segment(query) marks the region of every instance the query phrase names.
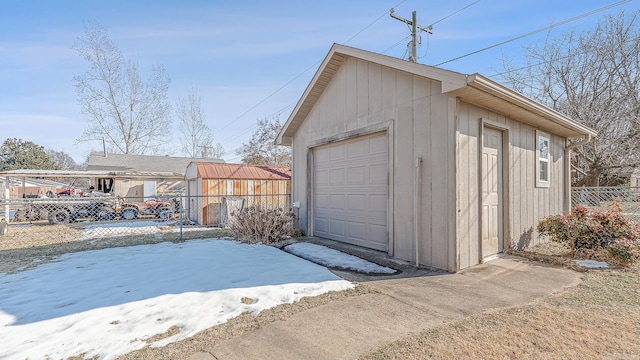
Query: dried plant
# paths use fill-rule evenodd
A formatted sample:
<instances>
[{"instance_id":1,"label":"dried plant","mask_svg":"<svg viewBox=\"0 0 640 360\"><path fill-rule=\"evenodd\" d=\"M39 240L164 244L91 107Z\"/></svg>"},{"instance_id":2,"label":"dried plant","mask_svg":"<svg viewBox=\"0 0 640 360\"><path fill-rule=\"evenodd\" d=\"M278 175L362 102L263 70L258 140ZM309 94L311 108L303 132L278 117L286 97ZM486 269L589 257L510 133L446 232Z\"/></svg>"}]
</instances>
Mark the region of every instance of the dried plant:
<instances>
[{"instance_id":1,"label":"dried plant","mask_svg":"<svg viewBox=\"0 0 640 360\"><path fill-rule=\"evenodd\" d=\"M258 243L269 244L274 243L291 238L295 233L293 226L294 221L296 217L294 213L289 210L279 209L262 209L258 207L248 207L239 211L231 213L230 226L237 238L241 241L249 243Z\"/></svg>"}]
</instances>

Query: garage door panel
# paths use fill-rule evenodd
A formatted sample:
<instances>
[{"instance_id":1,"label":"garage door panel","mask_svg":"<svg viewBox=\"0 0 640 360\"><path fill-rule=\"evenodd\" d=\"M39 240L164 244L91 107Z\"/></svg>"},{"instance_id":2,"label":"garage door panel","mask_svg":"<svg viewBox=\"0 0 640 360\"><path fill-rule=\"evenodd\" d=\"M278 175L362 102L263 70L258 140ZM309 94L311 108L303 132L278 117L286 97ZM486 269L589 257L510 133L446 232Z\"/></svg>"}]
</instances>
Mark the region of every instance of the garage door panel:
<instances>
[{"instance_id":1,"label":"garage door panel","mask_svg":"<svg viewBox=\"0 0 640 360\"><path fill-rule=\"evenodd\" d=\"M388 189L387 184L387 139L385 134L359 138L314 149L314 235L385 251L388 249L387 212ZM329 159L326 161L316 161L319 159Z\"/></svg>"},{"instance_id":2,"label":"garage door panel","mask_svg":"<svg viewBox=\"0 0 640 360\"><path fill-rule=\"evenodd\" d=\"M369 166L369 183L372 184L385 185L386 190L387 178L387 168L386 164L382 165Z\"/></svg>"},{"instance_id":3,"label":"garage door panel","mask_svg":"<svg viewBox=\"0 0 640 360\"><path fill-rule=\"evenodd\" d=\"M325 170L317 170L315 174L315 178L316 186L323 186L328 185L328 172Z\"/></svg>"},{"instance_id":4,"label":"garage door panel","mask_svg":"<svg viewBox=\"0 0 640 360\"><path fill-rule=\"evenodd\" d=\"M347 144L347 158L349 159L366 157L368 154L368 152L366 148L367 144L366 142L361 142L357 141L355 142L351 142Z\"/></svg>"},{"instance_id":5,"label":"garage door panel","mask_svg":"<svg viewBox=\"0 0 640 360\"><path fill-rule=\"evenodd\" d=\"M329 196L327 195L318 195L315 200L316 206L317 208L321 209L326 208L328 207L330 203Z\"/></svg>"},{"instance_id":6,"label":"garage door panel","mask_svg":"<svg viewBox=\"0 0 640 360\"><path fill-rule=\"evenodd\" d=\"M350 185L364 185L365 183L367 167L365 166L357 166L359 167L348 168L347 171L347 184Z\"/></svg>"},{"instance_id":7,"label":"garage door panel","mask_svg":"<svg viewBox=\"0 0 640 360\"><path fill-rule=\"evenodd\" d=\"M369 152L371 155L378 154L384 154L386 158L386 156L388 148L386 136L378 136L380 137L375 137L370 139L369 144Z\"/></svg>"},{"instance_id":8,"label":"garage door panel","mask_svg":"<svg viewBox=\"0 0 640 360\"><path fill-rule=\"evenodd\" d=\"M341 160L345 158L345 148L343 147L331 147L329 153L329 160L334 161L336 161Z\"/></svg>"},{"instance_id":9,"label":"garage door panel","mask_svg":"<svg viewBox=\"0 0 640 360\"><path fill-rule=\"evenodd\" d=\"M329 232L338 236L344 236L345 234L345 221L341 220L333 219L331 219L329 224L330 224Z\"/></svg>"},{"instance_id":10,"label":"garage door panel","mask_svg":"<svg viewBox=\"0 0 640 360\"><path fill-rule=\"evenodd\" d=\"M317 217L316 216L314 225L315 223L316 232L319 233L328 233L327 220L326 218L322 217Z\"/></svg>"},{"instance_id":11,"label":"garage door panel","mask_svg":"<svg viewBox=\"0 0 640 360\"><path fill-rule=\"evenodd\" d=\"M368 196L369 202L369 208L373 211L375 211L379 209L385 209L384 213L386 214L387 198L386 194L382 194L378 195L376 194L372 194Z\"/></svg>"},{"instance_id":12,"label":"garage door panel","mask_svg":"<svg viewBox=\"0 0 640 360\"><path fill-rule=\"evenodd\" d=\"M362 212L366 211L367 207L367 196L364 194L351 194L347 196L347 210L352 211L358 211Z\"/></svg>"},{"instance_id":13,"label":"garage door panel","mask_svg":"<svg viewBox=\"0 0 640 360\"><path fill-rule=\"evenodd\" d=\"M328 152L316 152L314 155L314 162L317 167L316 170L320 169L322 165L326 164L328 161Z\"/></svg>"},{"instance_id":14,"label":"garage door panel","mask_svg":"<svg viewBox=\"0 0 640 360\"><path fill-rule=\"evenodd\" d=\"M328 207L333 210L341 210L345 209L345 195L339 194L333 194L329 196L330 201Z\"/></svg>"},{"instance_id":15,"label":"garage door panel","mask_svg":"<svg viewBox=\"0 0 640 360\"><path fill-rule=\"evenodd\" d=\"M344 185L345 183L345 169L334 169L329 171L329 185L332 186Z\"/></svg>"},{"instance_id":16,"label":"garage door panel","mask_svg":"<svg viewBox=\"0 0 640 360\"><path fill-rule=\"evenodd\" d=\"M386 224L371 224L369 227L370 231L370 235L371 241L382 246L387 246L388 240L387 229Z\"/></svg>"},{"instance_id":17,"label":"garage door panel","mask_svg":"<svg viewBox=\"0 0 640 360\"><path fill-rule=\"evenodd\" d=\"M357 239L361 241L366 241L366 223L360 222L355 222L351 221L348 225L348 235L350 238Z\"/></svg>"}]
</instances>

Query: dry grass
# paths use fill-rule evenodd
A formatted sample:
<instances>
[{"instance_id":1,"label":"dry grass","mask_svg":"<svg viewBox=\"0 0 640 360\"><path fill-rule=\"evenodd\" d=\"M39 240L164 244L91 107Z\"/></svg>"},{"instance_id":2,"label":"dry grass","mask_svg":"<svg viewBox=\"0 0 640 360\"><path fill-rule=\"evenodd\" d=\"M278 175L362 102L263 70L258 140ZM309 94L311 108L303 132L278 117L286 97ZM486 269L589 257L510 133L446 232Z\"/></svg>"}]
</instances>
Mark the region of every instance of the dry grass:
<instances>
[{"instance_id":1,"label":"dry grass","mask_svg":"<svg viewBox=\"0 0 640 360\"><path fill-rule=\"evenodd\" d=\"M148 338L144 339L145 343L151 344L154 342L170 337L179 333L181 328L177 327L179 326L173 325L168 330L163 333L159 334L156 334Z\"/></svg>"},{"instance_id":2,"label":"dry grass","mask_svg":"<svg viewBox=\"0 0 640 360\"><path fill-rule=\"evenodd\" d=\"M177 242L181 241L179 234L172 230L153 234L112 235L110 238L106 229L104 238L83 240L81 236L84 230L79 227L85 226L81 224L49 225L35 224L31 226L11 228L10 233L0 238L0 273L15 273L20 271L27 270L48 262L54 261L63 254L117 247L134 246L138 245L153 244L170 241ZM182 241L193 239L231 237L233 233L229 230L213 228L205 231L187 231L183 233Z\"/></svg>"},{"instance_id":3,"label":"dry grass","mask_svg":"<svg viewBox=\"0 0 640 360\"><path fill-rule=\"evenodd\" d=\"M64 225L51 225L43 221L39 221L29 224L13 225L9 227L9 232L0 238L0 251L4 250L19 249L65 243L77 240L81 238L83 231L76 226Z\"/></svg>"},{"instance_id":4,"label":"dry grass","mask_svg":"<svg viewBox=\"0 0 640 360\"><path fill-rule=\"evenodd\" d=\"M598 359L640 359L640 267L602 271L586 271L574 265L568 248L556 243L549 242L514 254L536 261L585 271L583 283L577 287L528 305L490 311L437 327L389 344L361 357L365 359ZM12 238L0 238L0 272L16 272L56 258L65 253L121 246L129 246L179 240L176 233L143 236L137 235L97 240L73 240L79 230L72 226L61 225L56 227L47 226L50 236L34 238L13 229ZM209 328L187 339L159 348L148 347L125 355L119 359L175 359L187 354L210 349L212 345L243 335L277 321L285 321L300 312L351 296L357 296L373 292L368 287L360 285L353 290L334 292L265 310L256 316L246 313L223 324ZM221 237L232 235L227 231L214 230L206 233L201 232L185 233L185 238ZM180 329L176 327L148 339L151 341L173 335ZM606 260L606 254L594 252L582 254L584 258ZM83 354L73 358L84 359Z\"/></svg>"},{"instance_id":5,"label":"dry grass","mask_svg":"<svg viewBox=\"0 0 640 360\"><path fill-rule=\"evenodd\" d=\"M560 294L527 305L491 311L431 329L385 346L362 357L366 359L640 359L640 276L640 267L636 266L628 269L585 271L585 281L577 287L567 290ZM527 257L550 263L572 265L565 250L553 244L547 244L527 251Z\"/></svg>"},{"instance_id":6,"label":"dry grass","mask_svg":"<svg viewBox=\"0 0 640 360\"><path fill-rule=\"evenodd\" d=\"M364 286L359 285L353 289L344 291L327 293L316 297L306 297L293 304L284 304L263 311L256 315L245 313L222 324L204 330L189 338L158 348L147 347L127 354L118 359L123 360L129 360L152 359L157 360L168 359L180 359L186 354L197 352L207 352L213 345L245 334L250 331L256 330L276 321L285 321L297 313L348 297L367 294L374 291Z\"/></svg>"}]
</instances>

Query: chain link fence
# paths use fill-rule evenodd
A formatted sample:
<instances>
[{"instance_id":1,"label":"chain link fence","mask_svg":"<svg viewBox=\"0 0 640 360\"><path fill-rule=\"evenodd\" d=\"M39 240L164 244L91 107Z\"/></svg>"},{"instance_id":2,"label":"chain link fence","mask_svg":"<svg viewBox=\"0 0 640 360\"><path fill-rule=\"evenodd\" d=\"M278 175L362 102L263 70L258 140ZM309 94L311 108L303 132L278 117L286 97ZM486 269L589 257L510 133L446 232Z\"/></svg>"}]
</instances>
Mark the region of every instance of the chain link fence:
<instances>
[{"instance_id":1,"label":"chain link fence","mask_svg":"<svg viewBox=\"0 0 640 360\"><path fill-rule=\"evenodd\" d=\"M279 209L290 210L290 194L272 195L210 196L192 196L180 195L150 198L140 197L122 197L93 195L81 197L67 196L12 199L0 199L0 218L6 219L5 231L0 233L0 254L6 250L29 249L41 249L40 253L47 254L47 250L62 245L67 248L74 247L78 250L183 240L192 238L227 237L233 235L227 226L238 211L250 207L265 209ZM3 259L0 255L0 263L8 259Z\"/></svg>"},{"instance_id":2,"label":"chain link fence","mask_svg":"<svg viewBox=\"0 0 640 360\"><path fill-rule=\"evenodd\" d=\"M588 207L601 210L610 209L613 204L617 204L622 210L624 214L631 217L636 223L640 223L640 187L618 186L620 187L581 187L572 189L572 207L581 204Z\"/></svg>"}]
</instances>

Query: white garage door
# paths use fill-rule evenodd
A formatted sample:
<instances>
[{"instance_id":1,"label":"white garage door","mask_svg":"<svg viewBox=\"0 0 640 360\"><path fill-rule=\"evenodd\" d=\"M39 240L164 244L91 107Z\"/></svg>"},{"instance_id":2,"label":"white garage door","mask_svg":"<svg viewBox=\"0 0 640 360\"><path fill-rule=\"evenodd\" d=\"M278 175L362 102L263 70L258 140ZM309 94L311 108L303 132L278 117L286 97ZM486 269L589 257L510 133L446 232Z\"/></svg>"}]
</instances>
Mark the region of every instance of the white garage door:
<instances>
[{"instance_id":1,"label":"white garage door","mask_svg":"<svg viewBox=\"0 0 640 360\"><path fill-rule=\"evenodd\" d=\"M314 150L314 182L313 186L314 206L313 212L314 228L314 235L384 251L388 251L387 208L388 189L387 180L387 134L377 134L319 147Z\"/></svg>"}]
</instances>

